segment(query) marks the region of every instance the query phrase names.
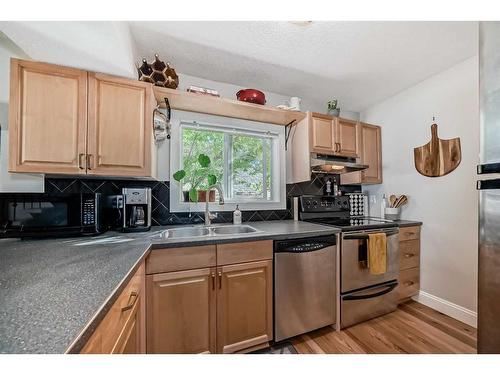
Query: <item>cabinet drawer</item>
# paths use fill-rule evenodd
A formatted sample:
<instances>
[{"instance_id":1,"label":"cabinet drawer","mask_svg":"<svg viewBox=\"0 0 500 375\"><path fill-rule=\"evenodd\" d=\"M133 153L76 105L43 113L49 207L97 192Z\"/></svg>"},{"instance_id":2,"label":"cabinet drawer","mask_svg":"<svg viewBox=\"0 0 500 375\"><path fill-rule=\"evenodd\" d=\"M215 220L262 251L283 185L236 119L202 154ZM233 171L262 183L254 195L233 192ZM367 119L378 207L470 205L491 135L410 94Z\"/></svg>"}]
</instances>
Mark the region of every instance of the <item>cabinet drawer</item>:
<instances>
[{"instance_id":1,"label":"cabinet drawer","mask_svg":"<svg viewBox=\"0 0 500 375\"><path fill-rule=\"evenodd\" d=\"M258 241L235 243L217 245L217 265L223 265L240 263L272 259L273 255L273 240L266 240L264 241Z\"/></svg>"},{"instance_id":2,"label":"cabinet drawer","mask_svg":"<svg viewBox=\"0 0 500 375\"><path fill-rule=\"evenodd\" d=\"M107 313L81 351L81 353L108 354L119 351L119 347L124 340L121 336L126 326L131 324L130 319L136 314L141 299L146 297L142 295L145 271L144 273L144 264L142 264Z\"/></svg>"},{"instance_id":3,"label":"cabinet drawer","mask_svg":"<svg viewBox=\"0 0 500 375\"><path fill-rule=\"evenodd\" d=\"M420 263L420 240L410 240L401 242L400 243L400 270L404 270L412 268L419 267Z\"/></svg>"},{"instance_id":4,"label":"cabinet drawer","mask_svg":"<svg viewBox=\"0 0 500 375\"><path fill-rule=\"evenodd\" d=\"M420 268L419 267L400 271L399 283L398 288L398 298L400 301L408 298L418 293L420 285L419 283L420 277Z\"/></svg>"},{"instance_id":5,"label":"cabinet drawer","mask_svg":"<svg viewBox=\"0 0 500 375\"><path fill-rule=\"evenodd\" d=\"M146 260L146 273L151 274L175 271L179 271L192 269L212 267L216 265L216 249L215 245L207 245L203 246L198 246L177 248L157 249L152 250L149 256Z\"/></svg>"},{"instance_id":6,"label":"cabinet drawer","mask_svg":"<svg viewBox=\"0 0 500 375\"><path fill-rule=\"evenodd\" d=\"M400 241L415 240L420 238L420 226L415 226L411 227L404 227L400 228L399 237Z\"/></svg>"}]
</instances>

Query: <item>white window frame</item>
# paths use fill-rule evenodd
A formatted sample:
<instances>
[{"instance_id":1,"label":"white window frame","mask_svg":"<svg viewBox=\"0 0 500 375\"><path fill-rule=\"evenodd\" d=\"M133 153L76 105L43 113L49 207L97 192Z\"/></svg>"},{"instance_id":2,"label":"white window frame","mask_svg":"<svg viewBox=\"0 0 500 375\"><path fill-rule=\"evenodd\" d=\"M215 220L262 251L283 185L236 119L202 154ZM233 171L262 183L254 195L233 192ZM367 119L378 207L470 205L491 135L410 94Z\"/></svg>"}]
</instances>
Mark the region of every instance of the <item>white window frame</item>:
<instances>
[{"instance_id":1,"label":"white window frame","mask_svg":"<svg viewBox=\"0 0 500 375\"><path fill-rule=\"evenodd\" d=\"M271 168L273 172L271 187L274 187L271 193L271 200L252 200L248 202L241 200L236 201L227 199L224 205L219 205L217 201L209 203L210 209L216 211L233 211L238 203L240 210L277 210L286 209L286 156L284 147L285 143L285 133L284 126L262 123L246 120L176 110L172 110L171 117L170 162L170 212L201 212L205 210L205 202L197 203L183 202L181 184L173 179L173 173L182 168L181 163L182 150L181 131L181 124L197 124L201 127L205 126L214 128L229 129L235 132L241 131L242 134L249 133L268 133L276 139L271 149L273 164Z\"/></svg>"}]
</instances>

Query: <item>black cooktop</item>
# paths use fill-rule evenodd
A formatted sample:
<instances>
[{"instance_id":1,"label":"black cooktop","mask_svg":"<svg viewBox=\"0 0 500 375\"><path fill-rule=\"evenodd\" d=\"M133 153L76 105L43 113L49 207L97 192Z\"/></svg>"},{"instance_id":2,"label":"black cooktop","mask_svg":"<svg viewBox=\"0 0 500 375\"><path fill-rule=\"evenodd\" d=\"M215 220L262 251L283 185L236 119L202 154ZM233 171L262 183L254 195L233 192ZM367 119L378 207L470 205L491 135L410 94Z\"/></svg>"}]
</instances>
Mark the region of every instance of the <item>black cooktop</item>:
<instances>
[{"instance_id":1,"label":"black cooktop","mask_svg":"<svg viewBox=\"0 0 500 375\"><path fill-rule=\"evenodd\" d=\"M306 221L314 223L333 226L338 227L343 231L363 230L370 229L386 228L397 227L397 223L391 221L380 219L365 217L348 217L344 218L328 217L319 218L304 220Z\"/></svg>"},{"instance_id":2,"label":"black cooktop","mask_svg":"<svg viewBox=\"0 0 500 375\"><path fill-rule=\"evenodd\" d=\"M378 218L362 217L361 216L355 217L350 216L351 210L348 196L324 196L304 195L300 197L300 219L304 221L320 224L329 225L337 227L344 231L364 230L395 227L399 226L395 222Z\"/></svg>"}]
</instances>

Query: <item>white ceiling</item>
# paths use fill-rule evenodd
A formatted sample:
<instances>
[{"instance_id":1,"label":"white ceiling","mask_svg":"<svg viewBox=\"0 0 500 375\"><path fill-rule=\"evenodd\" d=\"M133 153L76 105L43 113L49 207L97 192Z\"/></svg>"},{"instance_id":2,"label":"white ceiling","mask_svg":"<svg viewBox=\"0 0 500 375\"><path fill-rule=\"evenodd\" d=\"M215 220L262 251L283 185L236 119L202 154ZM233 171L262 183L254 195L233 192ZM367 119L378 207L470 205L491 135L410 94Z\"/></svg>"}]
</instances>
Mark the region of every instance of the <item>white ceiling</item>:
<instances>
[{"instance_id":1,"label":"white ceiling","mask_svg":"<svg viewBox=\"0 0 500 375\"><path fill-rule=\"evenodd\" d=\"M337 97L343 110L360 111L476 54L478 41L477 22L313 22L307 25L290 22L196 22L192 21L132 22L0 22L0 30L29 56L34 59L67 65L124 76L136 77L134 63L145 57L150 61L155 52L159 53L161 58L171 62L178 72L204 78L291 96L300 96L322 107L329 100Z\"/></svg>"},{"instance_id":2,"label":"white ceiling","mask_svg":"<svg viewBox=\"0 0 500 375\"><path fill-rule=\"evenodd\" d=\"M344 110L360 111L457 63L477 54L478 39L476 22L313 22L307 25L288 22L171 22L130 22L131 37L135 40L136 58L145 57L149 59L157 51L163 59L171 61L176 70L182 73L288 95L294 95L325 103L332 98L338 98Z\"/></svg>"}]
</instances>

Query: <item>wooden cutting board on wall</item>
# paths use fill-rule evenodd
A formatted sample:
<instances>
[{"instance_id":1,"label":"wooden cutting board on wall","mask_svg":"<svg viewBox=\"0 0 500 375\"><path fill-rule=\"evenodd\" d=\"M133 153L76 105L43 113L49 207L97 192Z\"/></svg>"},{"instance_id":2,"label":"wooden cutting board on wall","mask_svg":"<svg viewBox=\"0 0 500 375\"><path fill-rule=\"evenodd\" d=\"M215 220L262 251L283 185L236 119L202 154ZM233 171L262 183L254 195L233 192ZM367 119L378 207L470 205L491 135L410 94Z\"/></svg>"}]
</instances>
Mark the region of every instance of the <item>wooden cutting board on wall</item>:
<instances>
[{"instance_id":1,"label":"wooden cutting board on wall","mask_svg":"<svg viewBox=\"0 0 500 375\"><path fill-rule=\"evenodd\" d=\"M439 139L438 134L438 124L431 124L431 141L425 145L420 147L414 148L414 160L417 171L424 176L433 177L443 176L451 172L458 167L461 161L461 151L460 140L459 138L455 138L447 140Z\"/></svg>"}]
</instances>

